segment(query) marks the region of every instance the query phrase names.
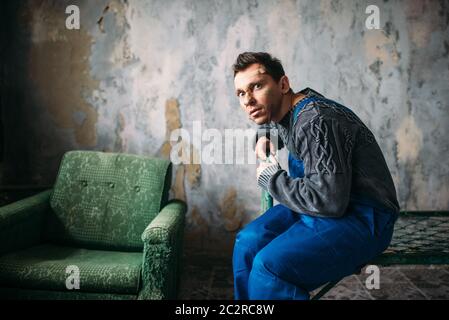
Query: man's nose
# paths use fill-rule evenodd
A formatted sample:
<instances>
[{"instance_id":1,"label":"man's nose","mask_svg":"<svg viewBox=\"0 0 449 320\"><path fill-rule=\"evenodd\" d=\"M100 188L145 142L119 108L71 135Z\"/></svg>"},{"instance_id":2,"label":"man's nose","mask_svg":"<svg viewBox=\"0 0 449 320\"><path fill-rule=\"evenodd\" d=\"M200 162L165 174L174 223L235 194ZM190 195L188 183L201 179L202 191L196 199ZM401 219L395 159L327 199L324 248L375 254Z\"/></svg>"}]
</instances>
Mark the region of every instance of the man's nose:
<instances>
[{"instance_id":1,"label":"man's nose","mask_svg":"<svg viewBox=\"0 0 449 320\"><path fill-rule=\"evenodd\" d=\"M250 106L255 104L255 100L253 96L252 95L252 94L247 93L245 96L244 101L244 105L246 106Z\"/></svg>"}]
</instances>

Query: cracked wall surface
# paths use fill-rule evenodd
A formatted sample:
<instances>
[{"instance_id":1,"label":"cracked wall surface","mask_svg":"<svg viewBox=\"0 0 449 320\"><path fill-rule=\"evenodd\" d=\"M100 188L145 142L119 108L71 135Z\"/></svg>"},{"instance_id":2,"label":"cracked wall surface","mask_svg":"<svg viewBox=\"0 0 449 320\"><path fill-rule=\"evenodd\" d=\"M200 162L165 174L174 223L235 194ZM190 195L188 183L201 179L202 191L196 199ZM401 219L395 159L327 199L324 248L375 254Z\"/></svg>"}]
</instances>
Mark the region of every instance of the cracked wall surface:
<instances>
[{"instance_id":1,"label":"cracked wall surface","mask_svg":"<svg viewBox=\"0 0 449 320\"><path fill-rule=\"evenodd\" d=\"M244 129L255 128L240 109L234 93L231 65L238 54L244 51L267 51L280 58L295 90L310 87L352 108L373 132L381 147L393 176L402 210L449 210L449 164L447 160L449 128L449 2L428 0L378 1L333 0L277 1L112 0L76 1L25 0L19 2L5 1L8 50L4 70L2 109L3 137L2 182L6 184L52 185L64 151L82 149L141 154L169 158L173 147L170 141L170 132L183 128L192 134L195 120L204 129L213 128L223 133L228 128ZM216 245L213 239L230 244L236 231L259 214L260 194L255 181L255 165L202 164L175 165L171 196L186 200L189 206L187 233L190 243L203 247ZM65 8L70 4L78 5L81 13L81 30L65 29ZM365 7L375 4L380 8L381 30L367 30ZM181 143L191 158L200 159L205 146L192 139ZM285 151L281 156L284 166L286 157Z\"/></svg>"}]
</instances>

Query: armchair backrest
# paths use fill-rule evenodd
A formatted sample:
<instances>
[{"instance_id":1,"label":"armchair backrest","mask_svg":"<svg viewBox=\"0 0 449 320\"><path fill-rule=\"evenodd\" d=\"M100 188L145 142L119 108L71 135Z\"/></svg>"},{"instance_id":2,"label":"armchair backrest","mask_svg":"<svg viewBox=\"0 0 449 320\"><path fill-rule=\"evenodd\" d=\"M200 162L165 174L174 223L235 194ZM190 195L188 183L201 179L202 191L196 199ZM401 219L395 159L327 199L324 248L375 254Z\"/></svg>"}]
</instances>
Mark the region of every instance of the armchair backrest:
<instances>
[{"instance_id":1,"label":"armchair backrest","mask_svg":"<svg viewBox=\"0 0 449 320\"><path fill-rule=\"evenodd\" d=\"M171 163L166 160L135 155L107 153L88 151L70 151L63 157L50 201L52 211L47 219L46 238L54 242L99 249L112 249L132 251L141 251L143 247L141 235L145 228L160 211L167 201L169 189L171 185Z\"/></svg>"}]
</instances>

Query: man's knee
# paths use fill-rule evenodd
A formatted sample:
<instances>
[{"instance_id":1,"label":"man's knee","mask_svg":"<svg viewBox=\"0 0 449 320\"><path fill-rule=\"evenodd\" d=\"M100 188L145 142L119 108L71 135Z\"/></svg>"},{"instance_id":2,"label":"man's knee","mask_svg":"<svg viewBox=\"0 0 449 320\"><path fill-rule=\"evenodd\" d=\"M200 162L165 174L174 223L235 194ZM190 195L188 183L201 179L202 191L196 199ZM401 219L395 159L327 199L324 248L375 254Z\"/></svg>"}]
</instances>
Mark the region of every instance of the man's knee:
<instances>
[{"instance_id":1,"label":"man's knee","mask_svg":"<svg viewBox=\"0 0 449 320\"><path fill-rule=\"evenodd\" d=\"M276 265L280 263L282 263L282 261L276 261L273 254L264 250L260 250L253 260L253 264L252 269L256 273L271 277L276 277L278 276L276 270L277 269Z\"/></svg>"},{"instance_id":2,"label":"man's knee","mask_svg":"<svg viewBox=\"0 0 449 320\"><path fill-rule=\"evenodd\" d=\"M259 251L273 239L276 233L287 229L294 222L289 215L292 212L288 208L282 205L276 205L268 210L260 217L246 225L237 235L235 245L238 246L243 246ZM274 228L276 232L273 231Z\"/></svg>"},{"instance_id":3,"label":"man's knee","mask_svg":"<svg viewBox=\"0 0 449 320\"><path fill-rule=\"evenodd\" d=\"M248 225L238 232L236 237L235 244L236 246L245 247L251 249L255 249L257 250L260 244L262 236L261 236L260 232L258 232L257 228L250 223Z\"/></svg>"}]
</instances>

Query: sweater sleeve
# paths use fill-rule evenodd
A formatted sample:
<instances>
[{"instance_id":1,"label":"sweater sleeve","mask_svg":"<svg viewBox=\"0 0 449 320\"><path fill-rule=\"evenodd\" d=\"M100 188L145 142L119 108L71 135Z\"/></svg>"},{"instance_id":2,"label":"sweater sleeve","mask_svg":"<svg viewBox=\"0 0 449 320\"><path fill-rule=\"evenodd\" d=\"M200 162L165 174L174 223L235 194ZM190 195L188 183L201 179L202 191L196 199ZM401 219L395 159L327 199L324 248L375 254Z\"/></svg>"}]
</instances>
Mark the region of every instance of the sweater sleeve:
<instances>
[{"instance_id":1,"label":"sweater sleeve","mask_svg":"<svg viewBox=\"0 0 449 320\"><path fill-rule=\"evenodd\" d=\"M352 136L349 130L341 127L336 118L320 114L316 114L304 123L298 123L295 127L296 140L295 145L304 163L304 177L295 179L289 176L286 171L280 169L275 171L272 167L267 179L267 173L263 172L266 188L273 197L280 203L285 205L295 212L301 212L311 215L323 217L341 217L345 212L349 201L352 175L351 163L352 145Z\"/></svg>"}]
</instances>

